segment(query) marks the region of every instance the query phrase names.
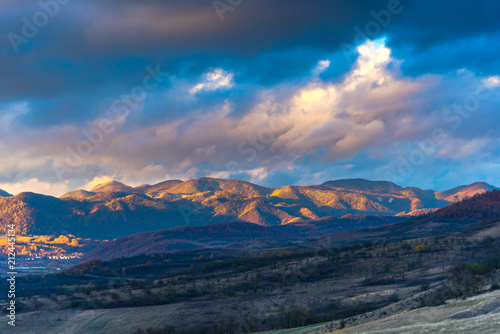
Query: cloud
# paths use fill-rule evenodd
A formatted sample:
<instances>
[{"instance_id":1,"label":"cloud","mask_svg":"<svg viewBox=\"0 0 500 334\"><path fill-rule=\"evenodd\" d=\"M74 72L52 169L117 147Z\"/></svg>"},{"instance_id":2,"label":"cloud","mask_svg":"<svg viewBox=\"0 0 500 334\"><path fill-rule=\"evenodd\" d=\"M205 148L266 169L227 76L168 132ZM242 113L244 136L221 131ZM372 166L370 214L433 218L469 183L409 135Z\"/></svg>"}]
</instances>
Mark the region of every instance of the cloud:
<instances>
[{"instance_id":1,"label":"cloud","mask_svg":"<svg viewBox=\"0 0 500 334\"><path fill-rule=\"evenodd\" d=\"M47 194L57 196L61 195L68 191L69 191L68 183L66 182L61 183L45 182L40 181L36 179L28 179L23 182L17 183L0 183L0 189L4 190L11 194L20 194L18 193L29 191L43 194Z\"/></svg>"},{"instance_id":2,"label":"cloud","mask_svg":"<svg viewBox=\"0 0 500 334\"><path fill-rule=\"evenodd\" d=\"M297 155L314 155L319 150L326 149L323 155L327 162L355 155L361 150L384 141L390 128L389 118L400 112L408 97L421 90L422 84L394 77L386 68L390 60L388 48L370 42L360 47L360 57L353 71L341 83L318 82L312 76L294 84L281 85L263 90L248 112L237 117L232 116L236 106L227 97L209 110L199 111L173 121L137 128L126 126L133 121L125 117L114 132L103 136L102 141L88 156L84 156L80 165L67 171L66 177L92 180L96 174L122 179L132 174L151 179L166 177L168 173L180 174L197 165L199 172L209 174L210 169L224 171L229 160L236 160L240 170L255 179L256 174L247 170L260 171L257 176L263 179L267 174L264 169L277 168L287 161L296 161ZM30 162L38 161L32 168L22 169L18 177L29 177L34 174L34 169L49 164L52 159L64 165L68 154L68 146L76 151L82 141L88 141L81 129L73 127L55 127L44 131L40 130L40 136L47 139L46 151L31 152ZM233 84L230 73L217 69L208 73L201 89L215 89ZM88 125L95 125L97 121L92 121ZM387 100L393 105L388 107Z\"/></svg>"},{"instance_id":3,"label":"cloud","mask_svg":"<svg viewBox=\"0 0 500 334\"><path fill-rule=\"evenodd\" d=\"M427 109L431 104L451 105L450 99L463 99L463 95L457 93L457 87L465 92L471 89L470 72L462 72L460 82L447 80L441 76L404 77L398 70L398 61L391 56L391 50L382 44L369 41L358 48L359 56L352 70L345 75L343 81L333 82L318 80L314 73L295 82L279 84L269 88L261 87L248 112L239 115L234 112L238 107L231 96L221 96L209 109L188 111L183 117L146 126L133 126L133 113L118 124L115 132L104 136L101 144L75 168L69 169L65 177L89 189L89 182L100 182L104 179L93 180L96 175L106 175L105 179L113 179L135 184L159 181L170 177L183 178L207 175L230 177L242 176L255 181L270 182L278 170L286 170L300 182L327 178L348 166L351 171L359 169L369 158L358 161L351 160L366 152L377 150L397 141L405 143L401 150L444 122L437 109ZM37 176L44 180L55 180L54 171L48 168L54 160L64 164L68 146L75 148L85 137L77 127L54 127L38 131L37 138L45 138L29 151L26 138L20 138L18 145L4 146L13 153L14 163L1 163L2 175L16 175L17 183L32 179ZM472 140L468 146L453 138L460 135L450 130L448 149L442 148L435 158L448 159L453 152L470 154L484 142ZM200 89L215 89L232 85L231 73L218 69L207 73ZM10 115L29 113L29 105L21 104L11 107ZM312 168L324 169L309 177L302 172ZM385 159L395 159L387 148L379 157ZM237 168L230 167L228 162L236 162ZM465 124L461 134L470 130ZM443 93L433 95L435 89ZM329 168L338 164L339 168Z\"/></svg>"},{"instance_id":4,"label":"cloud","mask_svg":"<svg viewBox=\"0 0 500 334\"><path fill-rule=\"evenodd\" d=\"M447 158L458 160L462 160L465 158L469 159L472 157L479 157L488 144L490 144L490 140L485 138L477 138L470 140L463 140L458 138L454 138L446 141L445 145L437 154L438 157Z\"/></svg>"},{"instance_id":5,"label":"cloud","mask_svg":"<svg viewBox=\"0 0 500 334\"><path fill-rule=\"evenodd\" d=\"M314 74L318 75L322 73L331 66L331 61L327 59L325 60L323 60L319 61L316 67L313 72Z\"/></svg>"},{"instance_id":6,"label":"cloud","mask_svg":"<svg viewBox=\"0 0 500 334\"><path fill-rule=\"evenodd\" d=\"M69 169L64 177L69 188L81 187L101 175L132 183L153 182L172 177L185 178L207 175L227 175L259 180L266 184L318 182L323 179L354 176L381 178L386 167L413 150L417 141L427 139L435 129L442 128L448 140L407 182L432 184L448 175L450 180L458 180L450 171L458 161L464 166L475 163L471 178L487 178L492 165L498 164L500 153L494 147L499 134L491 128L500 121L498 87L500 69L498 59L500 29L496 15L500 9L500 3L490 1L477 4L447 1L400 1L404 8L371 42L355 36L375 19L372 13L387 9L387 1L356 0L352 1L249 1L226 13L222 23L210 2L158 0L143 2L124 0L97 1L92 0L61 7L60 12L15 54L7 38L0 39L0 62L3 66L0 81L0 181L5 187L21 185L41 189L47 184L55 183L54 193L64 188L53 172L54 162L65 162L68 147L75 149L88 139L83 130L93 130L115 100L131 94L133 87L141 84L149 66L159 65L170 76L135 108L115 120L115 131L107 135L77 167ZM36 2L9 0L0 5L0 34L21 33L23 15L29 18L41 8ZM486 80L492 92L468 117L444 113L471 95L481 80ZM346 58L340 47L343 42L357 46L351 57Z\"/></svg>"},{"instance_id":7,"label":"cloud","mask_svg":"<svg viewBox=\"0 0 500 334\"><path fill-rule=\"evenodd\" d=\"M190 94L195 94L201 91L212 91L223 88L230 88L234 86L233 79L233 74L227 72L221 69L216 69L204 75L206 76L204 81L195 85L195 86L190 89Z\"/></svg>"},{"instance_id":8,"label":"cloud","mask_svg":"<svg viewBox=\"0 0 500 334\"><path fill-rule=\"evenodd\" d=\"M105 176L97 176L85 185L83 187L84 190L88 190L89 191L94 187L100 184L113 180L113 178Z\"/></svg>"},{"instance_id":9,"label":"cloud","mask_svg":"<svg viewBox=\"0 0 500 334\"><path fill-rule=\"evenodd\" d=\"M373 42L368 42L358 48L360 56L353 70L348 74L343 82L335 83L321 83L313 82L298 90L290 102L290 107L287 122L293 124L293 128L279 138L275 146L283 146L290 150L294 150L304 153L323 146L328 149L328 161L348 157L371 145L383 143L394 132L398 131L394 126L394 119L404 112L412 95L425 90L425 80L420 82L403 78L399 78L386 68L391 60L389 49L383 46L378 46Z\"/></svg>"},{"instance_id":10,"label":"cloud","mask_svg":"<svg viewBox=\"0 0 500 334\"><path fill-rule=\"evenodd\" d=\"M487 81L490 85L495 86L496 86L500 85L500 77L498 76L492 76L488 78Z\"/></svg>"}]
</instances>

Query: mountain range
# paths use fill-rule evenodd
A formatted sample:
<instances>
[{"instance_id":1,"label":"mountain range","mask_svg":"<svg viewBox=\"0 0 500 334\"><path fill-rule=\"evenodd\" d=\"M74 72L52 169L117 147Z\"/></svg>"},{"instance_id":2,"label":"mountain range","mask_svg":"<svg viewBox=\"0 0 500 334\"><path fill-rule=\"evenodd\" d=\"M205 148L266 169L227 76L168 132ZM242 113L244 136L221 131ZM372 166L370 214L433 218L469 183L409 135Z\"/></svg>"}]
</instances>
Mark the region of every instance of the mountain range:
<instances>
[{"instance_id":1,"label":"mountain range","mask_svg":"<svg viewBox=\"0 0 500 334\"><path fill-rule=\"evenodd\" d=\"M430 212L476 194L486 192L497 188L485 183L476 183L444 191L423 190L415 187L404 188L390 182L352 179L329 181L320 185L300 186L287 186L279 188L267 188L246 181L209 178L186 180L168 180L157 184L132 187L116 181L110 181L96 186L89 191L79 189L65 194L59 198L27 192L11 196L3 191L0 195L0 232L5 232L7 223L14 222L20 235L72 234L79 237L111 239L136 233L166 229L181 226L192 226L235 221L246 222L266 226L275 226L315 221L328 217L341 217L349 215L411 216Z\"/></svg>"},{"instance_id":2,"label":"mountain range","mask_svg":"<svg viewBox=\"0 0 500 334\"><path fill-rule=\"evenodd\" d=\"M170 229L136 234L101 243L86 255L87 260L100 259L105 260L115 258L137 256L142 254L165 253L175 251L214 248L230 248L234 249L274 247L289 243L316 248L392 239L422 238L432 235L442 235L466 230L491 229L486 235L497 235L500 227L500 191L493 191L476 195L430 213L409 219L400 217L347 215L341 218L325 218L306 222L275 226L265 226L241 222L234 222L196 226L186 226Z\"/></svg>"}]
</instances>

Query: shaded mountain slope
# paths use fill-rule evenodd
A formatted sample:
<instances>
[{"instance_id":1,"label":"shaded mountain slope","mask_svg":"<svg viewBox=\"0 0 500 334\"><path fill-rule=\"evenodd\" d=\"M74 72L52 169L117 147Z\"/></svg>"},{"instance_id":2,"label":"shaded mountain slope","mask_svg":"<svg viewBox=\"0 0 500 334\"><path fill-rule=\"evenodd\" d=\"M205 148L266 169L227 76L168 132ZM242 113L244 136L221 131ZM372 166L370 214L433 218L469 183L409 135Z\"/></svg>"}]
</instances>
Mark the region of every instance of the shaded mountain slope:
<instances>
[{"instance_id":1,"label":"shaded mountain slope","mask_svg":"<svg viewBox=\"0 0 500 334\"><path fill-rule=\"evenodd\" d=\"M5 191L1 189L0 190L0 197L11 197L12 195Z\"/></svg>"},{"instance_id":2,"label":"shaded mountain slope","mask_svg":"<svg viewBox=\"0 0 500 334\"><path fill-rule=\"evenodd\" d=\"M479 193L440 209L432 213L419 217L418 219L432 220L441 219L476 219L476 220L500 218L500 190L493 190L489 192Z\"/></svg>"},{"instance_id":3,"label":"shaded mountain slope","mask_svg":"<svg viewBox=\"0 0 500 334\"><path fill-rule=\"evenodd\" d=\"M154 230L186 224L180 212L167 203L155 201L144 195L117 193L110 194L99 194L84 200L63 199L30 193L22 193L13 197L5 198L0 198L0 231L5 232L9 223L15 222L17 234L35 234L39 235L56 234L71 234L79 236L95 238L111 238L149 230Z\"/></svg>"},{"instance_id":4,"label":"shaded mountain slope","mask_svg":"<svg viewBox=\"0 0 500 334\"><path fill-rule=\"evenodd\" d=\"M369 226L378 226L404 220L404 218L375 216L360 216L351 215L341 218L329 217L314 221L277 226L264 226L242 222L235 222L212 224L201 226L186 226L165 230L135 234L103 243L87 254L87 259L108 259L122 257L128 257L137 255L193 249L221 247L228 248L254 248L291 242L303 241L310 238L343 231L350 231Z\"/></svg>"},{"instance_id":5,"label":"shaded mountain slope","mask_svg":"<svg viewBox=\"0 0 500 334\"><path fill-rule=\"evenodd\" d=\"M78 190L72 191L65 194L58 198L63 199L86 199L96 195L96 193L95 192L91 192L80 189Z\"/></svg>"}]
</instances>

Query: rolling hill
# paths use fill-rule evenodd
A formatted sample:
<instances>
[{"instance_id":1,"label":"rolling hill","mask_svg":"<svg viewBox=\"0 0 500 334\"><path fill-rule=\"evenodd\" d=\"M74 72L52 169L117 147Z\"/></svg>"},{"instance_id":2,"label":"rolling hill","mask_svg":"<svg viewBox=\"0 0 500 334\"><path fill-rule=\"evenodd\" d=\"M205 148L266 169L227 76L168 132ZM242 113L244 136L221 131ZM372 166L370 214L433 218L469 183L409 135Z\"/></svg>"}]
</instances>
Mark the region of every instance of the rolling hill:
<instances>
[{"instance_id":1,"label":"rolling hill","mask_svg":"<svg viewBox=\"0 0 500 334\"><path fill-rule=\"evenodd\" d=\"M0 232L6 232L8 222L14 222L19 235L31 235L70 234L92 238L112 238L129 234L183 225L185 222L179 210L167 202L154 200L144 195L119 193L102 193L79 200L65 198L61 199L32 193L21 193L12 197L0 198L0 221L1 225Z\"/></svg>"},{"instance_id":2,"label":"rolling hill","mask_svg":"<svg viewBox=\"0 0 500 334\"><path fill-rule=\"evenodd\" d=\"M500 218L500 190L492 189L494 190L482 193L477 193L472 196L435 211L435 212L421 216L418 220L456 219L496 220Z\"/></svg>"},{"instance_id":3,"label":"rolling hill","mask_svg":"<svg viewBox=\"0 0 500 334\"><path fill-rule=\"evenodd\" d=\"M304 241L311 238L344 231L353 231L358 229L395 223L405 221L405 218L381 216L361 216L349 215L341 218L330 217L304 223L299 223L276 226L264 226L243 222L233 222L214 224L209 224L202 226L184 226L171 229L135 234L102 243L86 256L86 260L99 259L105 260L114 258L135 256L143 254L162 253L185 250L212 248L256 248L285 243Z\"/></svg>"}]
</instances>

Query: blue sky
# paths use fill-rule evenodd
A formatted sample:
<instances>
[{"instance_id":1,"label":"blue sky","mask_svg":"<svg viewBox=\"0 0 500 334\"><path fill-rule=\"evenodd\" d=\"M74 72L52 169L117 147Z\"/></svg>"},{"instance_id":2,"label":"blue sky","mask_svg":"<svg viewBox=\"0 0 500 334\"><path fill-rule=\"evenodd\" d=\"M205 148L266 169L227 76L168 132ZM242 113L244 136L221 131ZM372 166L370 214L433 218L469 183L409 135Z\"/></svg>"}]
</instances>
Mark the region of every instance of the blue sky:
<instances>
[{"instance_id":1,"label":"blue sky","mask_svg":"<svg viewBox=\"0 0 500 334\"><path fill-rule=\"evenodd\" d=\"M496 16L500 9L498 1L465 2L447 1L328 1L324 0L160 1L69 1L65 0L7 1L0 3L0 188L10 192L31 191L58 195L75 188L88 188L102 180L115 179L134 185L175 178L186 179L204 176L245 179L266 186L318 184L332 179L362 177L424 188L444 189L481 180L500 186L499 108L500 104L500 25Z\"/></svg>"}]
</instances>

